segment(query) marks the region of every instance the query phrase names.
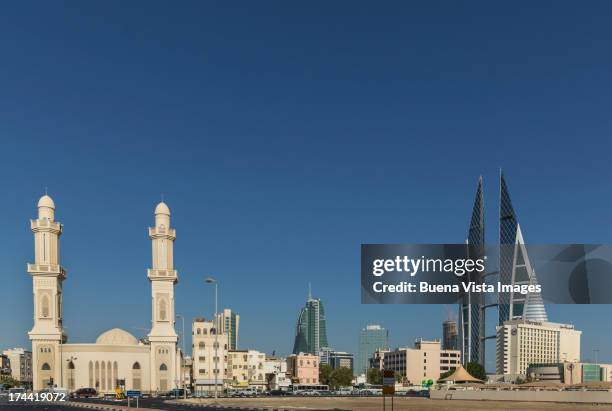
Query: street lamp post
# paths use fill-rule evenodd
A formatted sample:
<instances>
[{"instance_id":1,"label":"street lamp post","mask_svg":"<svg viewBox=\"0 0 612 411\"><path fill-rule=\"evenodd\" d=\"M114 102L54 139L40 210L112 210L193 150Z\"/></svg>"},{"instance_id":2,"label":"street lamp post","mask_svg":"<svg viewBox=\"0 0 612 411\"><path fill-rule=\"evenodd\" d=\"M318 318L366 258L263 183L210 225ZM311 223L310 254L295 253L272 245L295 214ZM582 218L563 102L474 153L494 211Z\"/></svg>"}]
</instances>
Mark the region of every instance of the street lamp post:
<instances>
[{"instance_id":1,"label":"street lamp post","mask_svg":"<svg viewBox=\"0 0 612 411\"><path fill-rule=\"evenodd\" d=\"M184 392L184 399L186 399L185 373L185 324L184 317L181 315L176 315L176 317L181 319L182 321L182 332L181 339L182 345L181 368L181 373L180 377L182 381L182 384Z\"/></svg>"},{"instance_id":2,"label":"street lamp post","mask_svg":"<svg viewBox=\"0 0 612 411\"><path fill-rule=\"evenodd\" d=\"M72 356L66 360L71 373L69 382L70 382L68 389L69 392L75 388L74 385L74 363L77 359L77 357Z\"/></svg>"},{"instance_id":3,"label":"street lamp post","mask_svg":"<svg viewBox=\"0 0 612 411\"><path fill-rule=\"evenodd\" d=\"M218 363L219 358L218 355L218 325L217 314L218 308L217 304L218 292L218 281L214 278L209 276L205 279L206 283L214 284L214 294L215 308L213 324L215 327L215 335L214 350L215 348L214 363L215 387L214 398L217 399L218 397L218 374L219 370Z\"/></svg>"}]
</instances>

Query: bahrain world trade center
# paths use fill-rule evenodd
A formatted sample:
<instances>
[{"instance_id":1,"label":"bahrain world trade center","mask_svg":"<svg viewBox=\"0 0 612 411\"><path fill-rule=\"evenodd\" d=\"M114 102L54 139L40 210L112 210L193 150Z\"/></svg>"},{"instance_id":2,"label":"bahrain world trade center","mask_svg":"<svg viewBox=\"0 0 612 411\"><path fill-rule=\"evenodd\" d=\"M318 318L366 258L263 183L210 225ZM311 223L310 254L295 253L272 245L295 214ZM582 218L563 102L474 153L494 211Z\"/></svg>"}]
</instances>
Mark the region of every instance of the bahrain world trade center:
<instances>
[{"instance_id":1,"label":"bahrain world trade center","mask_svg":"<svg viewBox=\"0 0 612 411\"><path fill-rule=\"evenodd\" d=\"M475 295L469 294L465 295L459 307L459 320L460 346L464 363L477 362L484 366L485 362L485 341L496 336L486 336L486 309L498 307L498 325L503 325L506 321L514 319L522 319L534 321L548 321L544 304L540 293L530 293L526 295L518 293L509 294L499 294L498 301L486 301ZM538 284L535 273L529 263L522 232L510 198L509 191L503 173L500 171L499 186L499 280L502 284ZM484 254L485 240L484 197L482 176L478 182L467 238L467 242L470 246L469 251ZM471 278L471 280L483 280L483 278Z\"/></svg>"}]
</instances>

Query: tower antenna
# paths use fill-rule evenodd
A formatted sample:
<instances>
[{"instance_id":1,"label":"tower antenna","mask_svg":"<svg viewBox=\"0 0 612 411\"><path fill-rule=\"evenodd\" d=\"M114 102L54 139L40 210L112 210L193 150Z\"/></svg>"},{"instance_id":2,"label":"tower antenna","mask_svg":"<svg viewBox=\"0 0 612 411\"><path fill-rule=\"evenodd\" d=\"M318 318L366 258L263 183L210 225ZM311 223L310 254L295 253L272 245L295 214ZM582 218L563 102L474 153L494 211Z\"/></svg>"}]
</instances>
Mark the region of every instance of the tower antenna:
<instances>
[{"instance_id":1,"label":"tower antenna","mask_svg":"<svg viewBox=\"0 0 612 411\"><path fill-rule=\"evenodd\" d=\"M311 287L311 283L309 281L308 286L308 298L309 300L312 299Z\"/></svg>"}]
</instances>

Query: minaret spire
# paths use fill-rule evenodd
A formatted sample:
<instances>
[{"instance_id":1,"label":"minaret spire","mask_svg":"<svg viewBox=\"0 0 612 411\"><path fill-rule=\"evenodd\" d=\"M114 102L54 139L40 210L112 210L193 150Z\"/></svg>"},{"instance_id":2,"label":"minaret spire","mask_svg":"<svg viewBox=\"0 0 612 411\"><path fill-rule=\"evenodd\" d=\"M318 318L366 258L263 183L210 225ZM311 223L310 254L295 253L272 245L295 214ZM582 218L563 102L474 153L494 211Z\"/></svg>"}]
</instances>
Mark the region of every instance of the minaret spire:
<instances>
[{"instance_id":1,"label":"minaret spire","mask_svg":"<svg viewBox=\"0 0 612 411\"><path fill-rule=\"evenodd\" d=\"M63 225L55 220L55 204L52 198L45 194L40 199L38 203L38 217L30 221L35 243L34 262L27 265L27 271L32 276L33 286L34 324L28 334L32 343L33 369L33 390L42 390L51 379L63 385L61 369L60 346L66 341L62 321L62 283L66 276L66 272L60 263L59 244L59 238L63 229Z\"/></svg>"},{"instance_id":2,"label":"minaret spire","mask_svg":"<svg viewBox=\"0 0 612 411\"><path fill-rule=\"evenodd\" d=\"M155 364L151 369L150 381L152 387L157 387L161 392L173 388L178 388L175 383L178 377L179 364L177 364L176 345L178 338L174 327L175 323L174 285L179 281L173 262L173 247L176 233L170 224L170 208L162 201L155 207L155 226L148 229L152 245L152 264L147 274L151 283L152 301L152 327L148 336L151 347L151 364Z\"/></svg>"}]
</instances>

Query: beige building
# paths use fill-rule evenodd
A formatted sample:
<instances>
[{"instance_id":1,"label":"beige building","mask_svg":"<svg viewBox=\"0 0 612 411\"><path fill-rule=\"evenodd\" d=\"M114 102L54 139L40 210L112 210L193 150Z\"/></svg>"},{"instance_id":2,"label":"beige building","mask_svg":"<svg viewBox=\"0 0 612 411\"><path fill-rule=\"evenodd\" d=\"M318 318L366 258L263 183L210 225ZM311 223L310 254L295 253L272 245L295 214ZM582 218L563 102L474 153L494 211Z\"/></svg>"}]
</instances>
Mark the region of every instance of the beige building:
<instances>
[{"instance_id":1,"label":"beige building","mask_svg":"<svg viewBox=\"0 0 612 411\"><path fill-rule=\"evenodd\" d=\"M255 350L230 350L228 353L228 386L235 389L249 387L254 388L260 391L265 390L266 384L266 378L264 366L265 364L265 354Z\"/></svg>"},{"instance_id":2,"label":"beige building","mask_svg":"<svg viewBox=\"0 0 612 411\"><path fill-rule=\"evenodd\" d=\"M26 266L33 282L33 300L34 326L28 334L32 343L33 389L40 390L51 385L63 387L73 390L85 387L96 388L99 392L112 393L120 381L125 381L125 388L148 392L165 391L180 385L180 368L181 354L177 349L177 335L174 329L174 285L178 282L177 273L173 267L173 246L176 231L170 226L170 210L164 202L159 203L155 210L155 226L149 229L149 237L152 243L152 267L147 276L151 284L152 298L152 327L146 342L139 341L129 333L117 328L102 333L94 344L68 344L63 325L63 282L66 278L66 272L60 263L60 248L59 239L64 226L55 219L55 204L49 196L45 195L38 201L38 218L30 221L35 243L34 263Z\"/></svg>"},{"instance_id":3,"label":"beige building","mask_svg":"<svg viewBox=\"0 0 612 411\"><path fill-rule=\"evenodd\" d=\"M227 371L227 351L228 347L227 342L227 337L223 334L218 334L213 322L202 318L196 318L192 323L192 355L193 379L194 391L199 395L214 392L216 387L218 392L222 393Z\"/></svg>"},{"instance_id":4,"label":"beige building","mask_svg":"<svg viewBox=\"0 0 612 411\"><path fill-rule=\"evenodd\" d=\"M32 352L22 348L14 348L3 351L3 354L7 357L10 362L12 378L29 387L32 383Z\"/></svg>"},{"instance_id":5,"label":"beige building","mask_svg":"<svg viewBox=\"0 0 612 411\"><path fill-rule=\"evenodd\" d=\"M458 367L461 363L461 354L459 350L442 350L440 340L427 341L419 338L415 343L415 348L397 348L392 351L377 351L374 356L372 362L373 366L382 369L392 370L397 372L403 377L403 381L410 384L419 384L424 380L430 380L437 381L441 374Z\"/></svg>"},{"instance_id":6,"label":"beige building","mask_svg":"<svg viewBox=\"0 0 612 411\"><path fill-rule=\"evenodd\" d=\"M319 384L319 358L317 355L300 353L298 354L293 354L287 357L287 373L295 386L295 384L308 385Z\"/></svg>"},{"instance_id":7,"label":"beige building","mask_svg":"<svg viewBox=\"0 0 612 411\"><path fill-rule=\"evenodd\" d=\"M227 377L228 387L235 389L248 387L249 378L248 361L248 350L232 350L228 352L228 360L227 369L228 373Z\"/></svg>"},{"instance_id":8,"label":"beige building","mask_svg":"<svg viewBox=\"0 0 612 411\"><path fill-rule=\"evenodd\" d=\"M565 362L575 363L580 361L580 345L581 331L575 330L573 325L515 319L505 322L504 325L496 327L496 349L497 353L496 373L500 375L513 376L524 376L530 364L545 364Z\"/></svg>"}]
</instances>

